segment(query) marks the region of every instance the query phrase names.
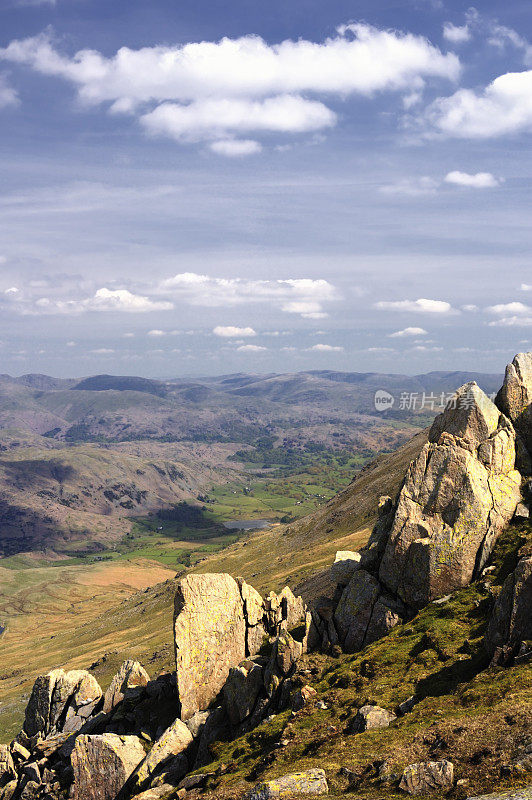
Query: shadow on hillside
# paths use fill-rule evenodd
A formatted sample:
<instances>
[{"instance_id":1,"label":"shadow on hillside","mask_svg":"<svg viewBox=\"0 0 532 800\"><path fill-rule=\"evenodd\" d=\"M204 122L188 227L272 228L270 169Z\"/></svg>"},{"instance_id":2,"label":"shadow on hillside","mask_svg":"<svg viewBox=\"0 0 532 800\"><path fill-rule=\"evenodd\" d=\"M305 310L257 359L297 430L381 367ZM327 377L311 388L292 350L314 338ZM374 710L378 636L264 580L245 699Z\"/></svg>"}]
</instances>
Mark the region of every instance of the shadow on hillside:
<instances>
[{"instance_id":1,"label":"shadow on hillside","mask_svg":"<svg viewBox=\"0 0 532 800\"><path fill-rule=\"evenodd\" d=\"M8 460L0 460L0 465L5 471L8 477L18 487L21 485L30 485L36 477L47 479L60 484L72 478L76 475L75 469L70 465L64 463L56 459L25 459L16 461Z\"/></svg>"}]
</instances>

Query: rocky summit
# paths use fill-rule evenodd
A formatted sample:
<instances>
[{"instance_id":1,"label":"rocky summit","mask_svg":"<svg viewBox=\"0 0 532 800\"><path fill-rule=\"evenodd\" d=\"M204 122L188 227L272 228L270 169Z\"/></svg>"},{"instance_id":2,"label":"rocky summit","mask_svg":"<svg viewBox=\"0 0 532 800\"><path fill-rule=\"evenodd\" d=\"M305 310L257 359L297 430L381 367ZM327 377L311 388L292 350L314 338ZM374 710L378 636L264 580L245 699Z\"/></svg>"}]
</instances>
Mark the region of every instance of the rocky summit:
<instances>
[{"instance_id":1,"label":"rocky summit","mask_svg":"<svg viewBox=\"0 0 532 800\"><path fill-rule=\"evenodd\" d=\"M174 670L150 677L150 669L125 653L116 673L101 687L91 669L57 669L36 678L19 735L0 747L0 800L151 800L200 797L256 800L323 795L385 800L410 795L440 798L531 798L532 790L532 530L530 525L532 426L532 353L516 355L494 403L473 381L461 387L431 426L427 439L408 468L396 497L385 495L379 500L376 523L360 551L346 550L342 543L328 573L320 578L324 593L307 602L288 587L262 596L246 579L221 572L183 574L176 582L173 625Z\"/></svg>"}]
</instances>

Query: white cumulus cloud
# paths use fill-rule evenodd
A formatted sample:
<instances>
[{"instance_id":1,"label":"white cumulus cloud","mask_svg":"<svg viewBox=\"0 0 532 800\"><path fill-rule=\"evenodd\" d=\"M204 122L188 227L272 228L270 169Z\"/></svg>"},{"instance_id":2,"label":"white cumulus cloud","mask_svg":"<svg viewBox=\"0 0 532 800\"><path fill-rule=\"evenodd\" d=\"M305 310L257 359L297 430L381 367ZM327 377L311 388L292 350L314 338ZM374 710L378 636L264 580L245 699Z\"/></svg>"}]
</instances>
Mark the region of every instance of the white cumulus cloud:
<instances>
[{"instance_id":1,"label":"white cumulus cloud","mask_svg":"<svg viewBox=\"0 0 532 800\"><path fill-rule=\"evenodd\" d=\"M337 289L325 279L252 280L237 278L220 278L190 272L178 274L161 282L157 290L159 294L194 305L209 307L234 306L245 304L265 304L272 305L284 312L298 314L307 318L321 318L327 315L324 306L338 299Z\"/></svg>"},{"instance_id":2,"label":"white cumulus cloud","mask_svg":"<svg viewBox=\"0 0 532 800\"><path fill-rule=\"evenodd\" d=\"M140 114L143 127L149 132L170 136L178 141L224 139L218 134L239 131L256 131L292 134L323 129L336 123L336 114L320 101L307 97L313 94L342 98L352 94L369 96L384 91L417 92L431 79L457 80L461 70L460 61L454 53L444 53L424 37L359 23L341 26L334 35L320 42L299 39L270 44L257 35L173 45L158 45L134 49L123 46L110 58L93 49L82 49L70 56L60 51L50 32L12 41L0 51L0 61L26 65L39 73L68 81L77 89L78 99L84 106L106 104L112 113Z\"/></svg>"},{"instance_id":3,"label":"white cumulus cloud","mask_svg":"<svg viewBox=\"0 0 532 800\"><path fill-rule=\"evenodd\" d=\"M389 335L391 339L392 338L400 338L404 337L425 335L428 333L426 330L420 327L407 327L407 328L397 331Z\"/></svg>"},{"instance_id":4,"label":"white cumulus cloud","mask_svg":"<svg viewBox=\"0 0 532 800\"><path fill-rule=\"evenodd\" d=\"M414 301L410 300L394 301L380 301L375 304L375 308L382 310L403 311L420 313L439 314L445 314L453 311L452 307L449 303L445 301L421 298Z\"/></svg>"},{"instance_id":5,"label":"white cumulus cloud","mask_svg":"<svg viewBox=\"0 0 532 800\"><path fill-rule=\"evenodd\" d=\"M154 300L142 295L135 294L126 289L112 290L104 287L97 290L92 297L81 299L63 299L44 297L39 298L33 303L24 300L13 308L23 314L78 314L89 311L94 312L112 312L143 313L170 310L174 307L170 301Z\"/></svg>"},{"instance_id":6,"label":"white cumulus cloud","mask_svg":"<svg viewBox=\"0 0 532 800\"><path fill-rule=\"evenodd\" d=\"M230 338L253 337L257 335L255 330L250 327L224 326L216 326L213 330L214 335L224 338Z\"/></svg>"},{"instance_id":7,"label":"white cumulus cloud","mask_svg":"<svg viewBox=\"0 0 532 800\"><path fill-rule=\"evenodd\" d=\"M532 316L527 316L516 315L508 317L503 317L497 320L491 321L488 326L495 327L532 327Z\"/></svg>"},{"instance_id":8,"label":"white cumulus cloud","mask_svg":"<svg viewBox=\"0 0 532 800\"><path fill-rule=\"evenodd\" d=\"M456 170L448 173L445 177L445 182L461 186L473 188L492 188L500 185L500 181L492 174L488 172L480 172L472 174Z\"/></svg>"},{"instance_id":9,"label":"white cumulus cloud","mask_svg":"<svg viewBox=\"0 0 532 800\"><path fill-rule=\"evenodd\" d=\"M449 97L436 99L429 107L425 115L425 120L440 133L459 138L481 139L532 131L532 69L527 71L507 73L498 77L483 90L479 92L469 89L461 89Z\"/></svg>"},{"instance_id":10,"label":"white cumulus cloud","mask_svg":"<svg viewBox=\"0 0 532 800\"><path fill-rule=\"evenodd\" d=\"M326 352L341 352L345 349L341 346L335 346L327 344L322 343L318 343L308 348L309 351Z\"/></svg>"},{"instance_id":11,"label":"white cumulus cloud","mask_svg":"<svg viewBox=\"0 0 532 800\"><path fill-rule=\"evenodd\" d=\"M524 315L532 313L532 307L526 305L518 301L514 301L514 302L499 304L487 307L486 312L497 315Z\"/></svg>"},{"instance_id":12,"label":"white cumulus cloud","mask_svg":"<svg viewBox=\"0 0 532 800\"><path fill-rule=\"evenodd\" d=\"M298 133L314 131L333 126L336 121L336 115L321 102L308 100L295 95L283 95L262 100L226 99L205 99L182 105L171 103L163 103L147 114L140 117L140 122L149 133L163 135L185 142L217 139L227 134L257 132Z\"/></svg>"}]
</instances>

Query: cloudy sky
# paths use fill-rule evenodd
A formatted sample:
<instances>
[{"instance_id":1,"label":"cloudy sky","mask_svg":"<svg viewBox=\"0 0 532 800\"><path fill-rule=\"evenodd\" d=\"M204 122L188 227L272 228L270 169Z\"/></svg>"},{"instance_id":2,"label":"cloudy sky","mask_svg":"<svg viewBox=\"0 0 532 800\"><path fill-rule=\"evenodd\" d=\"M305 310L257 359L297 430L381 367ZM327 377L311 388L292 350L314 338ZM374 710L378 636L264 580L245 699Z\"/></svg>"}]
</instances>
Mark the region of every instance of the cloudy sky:
<instances>
[{"instance_id":1,"label":"cloudy sky","mask_svg":"<svg viewBox=\"0 0 532 800\"><path fill-rule=\"evenodd\" d=\"M532 235L530 199L532 112L532 13L529 0L483 0L476 9L456 0L269 0L179 0L0 0L0 372L75 375L106 372L167 377L241 371L289 371L312 368L416 373L435 369L501 370L514 351L532 348Z\"/></svg>"}]
</instances>

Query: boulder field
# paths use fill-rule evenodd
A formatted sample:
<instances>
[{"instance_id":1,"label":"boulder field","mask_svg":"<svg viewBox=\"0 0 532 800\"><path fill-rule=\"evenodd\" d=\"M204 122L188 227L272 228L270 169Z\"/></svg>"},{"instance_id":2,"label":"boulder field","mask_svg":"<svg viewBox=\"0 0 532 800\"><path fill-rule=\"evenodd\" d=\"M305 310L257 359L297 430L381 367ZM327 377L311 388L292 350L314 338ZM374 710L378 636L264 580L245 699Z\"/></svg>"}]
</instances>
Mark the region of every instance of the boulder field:
<instances>
[{"instance_id":1,"label":"boulder field","mask_svg":"<svg viewBox=\"0 0 532 800\"><path fill-rule=\"evenodd\" d=\"M395 626L411 620L428 604L441 602L482 576L498 538L515 515L524 520L528 516L532 490L530 475L532 435L532 354L519 354L507 369L503 386L493 403L474 382L460 388L444 412L433 421L427 444L409 467L397 498L381 497L377 521L367 544L359 553L339 551L330 573L336 588L332 597L322 598L310 609L287 587L264 598L245 580L225 574L189 574L177 582L174 616L175 674L152 678L138 662L125 660L105 694L89 671L56 669L36 679L26 711L23 729L10 745L0 745L0 800L153 800L182 797L200 790L210 773L197 771L211 762L211 745L219 740L232 741L288 707L296 711L315 699L315 690L292 680L300 659L308 651L355 653L387 635ZM485 648L493 664L506 665L532 659L532 552L523 551L507 577L494 604L485 635ZM450 760L412 762L397 779L398 790L412 795L458 791ZM252 800L329 792L325 770L312 768L259 783L246 795ZM373 703L360 704L350 732L383 731L400 716L412 712L416 699L394 713ZM509 797L531 797L529 789Z\"/></svg>"}]
</instances>

